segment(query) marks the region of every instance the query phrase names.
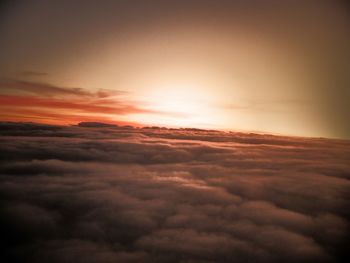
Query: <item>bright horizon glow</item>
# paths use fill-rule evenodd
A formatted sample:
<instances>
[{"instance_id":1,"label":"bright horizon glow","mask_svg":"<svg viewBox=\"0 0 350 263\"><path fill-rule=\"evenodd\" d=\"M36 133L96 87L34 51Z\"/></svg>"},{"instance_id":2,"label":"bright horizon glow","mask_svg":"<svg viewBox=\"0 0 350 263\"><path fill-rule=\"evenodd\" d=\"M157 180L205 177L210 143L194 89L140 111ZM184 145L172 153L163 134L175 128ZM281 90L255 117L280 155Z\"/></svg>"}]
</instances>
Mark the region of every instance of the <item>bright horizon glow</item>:
<instances>
[{"instance_id":1,"label":"bright horizon glow","mask_svg":"<svg viewBox=\"0 0 350 263\"><path fill-rule=\"evenodd\" d=\"M210 95L205 89L198 86L187 84L175 84L171 85L163 85L149 90L147 95L143 98L143 103L146 107L160 113L152 114L134 114L129 117L139 123L150 125L156 125L174 127L188 127L209 128L217 126L219 123L219 118L214 114L211 106L209 103L210 99Z\"/></svg>"},{"instance_id":2,"label":"bright horizon glow","mask_svg":"<svg viewBox=\"0 0 350 263\"><path fill-rule=\"evenodd\" d=\"M11 5L0 30L3 37L0 46L4 53L0 62L0 120L28 120L70 124L88 120L113 123L154 126L185 127L262 132L301 136L340 138L350 138L349 105L349 75L346 71L349 67L349 24L348 15L340 5L329 2L323 4L290 2L281 4L265 3L268 8L261 8L261 4L247 4L242 1L185 1L159 1L137 4L132 1L110 1L82 5L75 1L64 4L45 4L40 0L34 4L18 3Z\"/></svg>"}]
</instances>

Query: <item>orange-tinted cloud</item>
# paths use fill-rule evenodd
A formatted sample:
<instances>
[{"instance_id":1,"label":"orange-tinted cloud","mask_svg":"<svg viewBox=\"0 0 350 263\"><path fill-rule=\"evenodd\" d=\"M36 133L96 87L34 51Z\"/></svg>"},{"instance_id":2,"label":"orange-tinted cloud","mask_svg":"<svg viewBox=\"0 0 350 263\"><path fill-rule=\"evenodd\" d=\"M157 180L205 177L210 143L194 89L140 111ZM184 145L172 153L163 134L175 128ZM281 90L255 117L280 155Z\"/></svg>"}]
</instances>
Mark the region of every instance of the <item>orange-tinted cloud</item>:
<instances>
[{"instance_id":1,"label":"orange-tinted cloud","mask_svg":"<svg viewBox=\"0 0 350 263\"><path fill-rule=\"evenodd\" d=\"M139 124L134 122L124 121L115 120L110 118L110 116L100 116L92 115L84 116L86 115L77 114L73 115L66 111L64 112L54 112L46 110L40 109L17 108L15 109L11 109L11 111L2 111L0 114L0 119L4 121L26 121L26 122L30 121L43 123L50 124L60 124L62 125L89 121L87 122L92 122L96 121L103 122L120 125L126 125L139 126Z\"/></svg>"},{"instance_id":2,"label":"orange-tinted cloud","mask_svg":"<svg viewBox=\"0 0 350 263\"><path fill-rule=\"evenodd\" d=\"M62 124L73 123L83 121L101 121L115 123L120 123L116 117L119 116L137 113L154 113L154 111L134 105L121 96L126 92L101 89L94 92L85 90L80 88L72 88L60 87L49 84L14 80L0 80L1 91L0 98L1 119L11 121L26 121L30 120L48 123L58 123ZM131 122L123 122L128 124Z\"/></svg>"},{"instance_id":3,"label":"orange-tinted cloud","mask_svg":"<svg viewBox=\"0 0 350 263\"><path fill-rule=\"evenodd\" d=\"M107 105L96 100L85 102L81 100L72 101L62 100L47 98L43 98L27 96L20 96L2 95L0 98L0 102L3 107L5 106L37 108L66 109L74 110L79 112L96 113L121 114L123 114L148 111L136 107L131 105L117 105L117 103L112 104L107 104Z\"/></svg>"},{"instance_id":4,"label":"orange-tinted cloud","mask_svg":"<svg viewBox=\"0 0 350 263\"><path fill-rule=\"evenodd\" d=\"M25 94L34 95L42 97L72 96L83 97L97 97L102 98L119 95L127 93L123 91L104 89L100 89L96 92L90 92L81 88L75 88L61 87L53 85L46 83L37 82L33 82L18 80L6 79L2 79L0 82L1 92L4 94Z\"/></svg>"}]
</instances>

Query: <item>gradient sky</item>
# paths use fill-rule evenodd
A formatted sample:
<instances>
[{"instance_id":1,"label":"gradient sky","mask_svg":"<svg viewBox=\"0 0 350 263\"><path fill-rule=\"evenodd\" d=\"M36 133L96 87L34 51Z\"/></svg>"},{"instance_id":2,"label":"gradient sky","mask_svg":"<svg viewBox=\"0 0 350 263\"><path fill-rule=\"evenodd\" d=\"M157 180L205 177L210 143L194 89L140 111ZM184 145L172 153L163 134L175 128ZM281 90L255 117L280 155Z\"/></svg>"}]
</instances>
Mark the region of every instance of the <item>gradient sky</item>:
<instances>
[{"instance_id":1,"label":"gradient sky","mask_svg":"<svg viewBox=\"0 0 350 263\"><path fill-rule=\"evenodd\" d=\"M0 25L0 120L29 121L67 124L82 121L99 121L148 125L180 126L205 128L259 131L293 135L350 138L349 105L350 31L349 10L343 1L158 1L9 1L2 6Z\"/></svg>"}]
</instances>

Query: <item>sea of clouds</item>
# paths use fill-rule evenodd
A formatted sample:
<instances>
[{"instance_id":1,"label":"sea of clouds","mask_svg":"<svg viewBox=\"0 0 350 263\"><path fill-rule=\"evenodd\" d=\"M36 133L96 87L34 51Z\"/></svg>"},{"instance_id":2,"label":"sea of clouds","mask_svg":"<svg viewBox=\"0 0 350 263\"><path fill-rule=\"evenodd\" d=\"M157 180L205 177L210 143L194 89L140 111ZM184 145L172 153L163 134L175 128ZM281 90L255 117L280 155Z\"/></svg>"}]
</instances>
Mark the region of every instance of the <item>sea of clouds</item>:
<instances>
[{"instance_id":1,"label":"sea of clouds","mask_svg":"<svg viewBox=\"0 0 350 263\"><path fill-rule=\"evenodd\" d=\"M63 127L28 123L5 123L0 123L0 197L1 257L7 262L95 263L134 262L198 263L221 262L346 262L349 233L350 211L350 141L315 138L303 138L191 129L140 128L111 126L98 123L82 123L76 126Z\"/></svg>"}]
</instances>

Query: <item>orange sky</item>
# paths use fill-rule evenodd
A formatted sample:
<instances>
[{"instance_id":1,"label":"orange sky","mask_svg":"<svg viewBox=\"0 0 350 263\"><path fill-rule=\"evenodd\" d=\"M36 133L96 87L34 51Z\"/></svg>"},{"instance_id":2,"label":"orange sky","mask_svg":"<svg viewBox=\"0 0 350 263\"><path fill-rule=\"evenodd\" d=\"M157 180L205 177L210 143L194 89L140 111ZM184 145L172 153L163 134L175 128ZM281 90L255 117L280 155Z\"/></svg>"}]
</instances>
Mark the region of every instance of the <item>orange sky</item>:
<instances>
[{"instance_id":1,"label":"orange sky","mask_svg":"<svg viewBox=\"0 0 350 263\"><path fill-rule=\"evenodd\" d=\"M106 122L179 127L192 127L229 130L258 131L293 135L350 138L350 125L348 121L349 103L349 78L347 73L350 59L349 15L347 9L339 1L306 1L295 3L291 1L242 1L106 1L102 3L79 1L62 1L55 3L38 0L30 3L20 2L9 3L2 9L0 77L0 120L27 121L67 124L83 121L102 121Z\"/></svg>"}]
</instances>

